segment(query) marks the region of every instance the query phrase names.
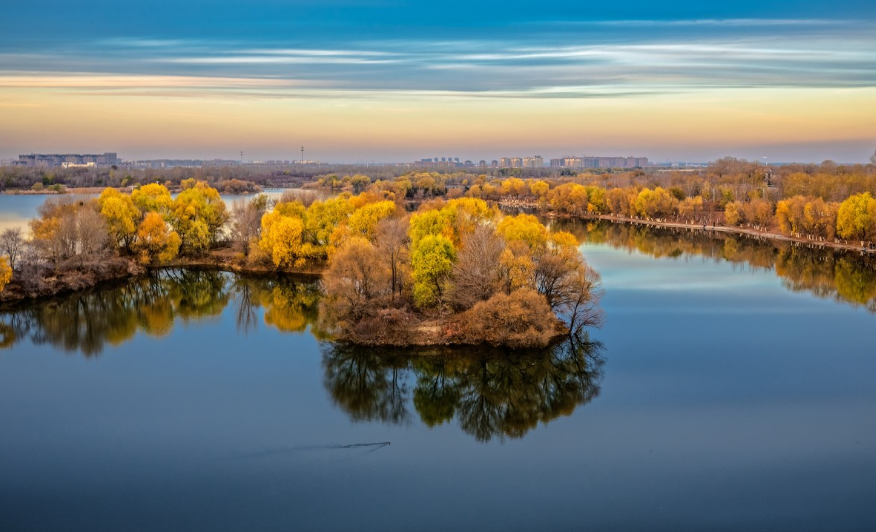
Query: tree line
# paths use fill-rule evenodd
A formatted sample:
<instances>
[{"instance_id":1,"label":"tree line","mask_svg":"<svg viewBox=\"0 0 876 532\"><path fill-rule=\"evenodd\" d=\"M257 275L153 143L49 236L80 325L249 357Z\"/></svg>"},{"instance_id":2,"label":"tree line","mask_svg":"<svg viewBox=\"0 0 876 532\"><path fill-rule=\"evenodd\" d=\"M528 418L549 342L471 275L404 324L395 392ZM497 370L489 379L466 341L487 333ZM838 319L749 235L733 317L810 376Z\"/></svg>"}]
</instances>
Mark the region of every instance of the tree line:
<instances>
[{"instance_id":1,"label":"tree line","mask_svg":"<svg viewBox=\"0 0 876 532\"><path fill-rule=\"evenodd\" d=\"M820 241L856 241L863 244L876 241L876 165L841 166L828 161L820 165L765 166L759 163L727 158L715 162L707 168L691 172L672 171L586 172L571 176L543 178L500 177L459 173L411 172L390 180L372 180L365 175L323 176L317 180L317 185L331 190L358 193L364 191L417 201L427 201L432 198L452 199L466 197L528 206L569 216L604 215L649 220L749 228L765 231L779 231L790 236Z\"/></svg>"}]
</instances>

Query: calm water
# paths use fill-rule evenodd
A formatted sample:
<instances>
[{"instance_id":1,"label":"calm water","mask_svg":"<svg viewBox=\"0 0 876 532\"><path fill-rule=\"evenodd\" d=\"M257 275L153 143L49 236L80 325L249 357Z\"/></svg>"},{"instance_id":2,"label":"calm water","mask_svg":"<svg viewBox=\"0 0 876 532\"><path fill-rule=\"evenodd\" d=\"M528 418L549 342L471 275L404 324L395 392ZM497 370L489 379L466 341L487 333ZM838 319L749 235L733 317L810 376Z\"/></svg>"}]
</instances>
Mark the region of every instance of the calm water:
<instances>
[{"instance_id":1,"label":"calm water","mask_svg":"<svg viewBox=\"0 0 876 532\"><path fill-rule=\"evenodd\" d=\"M451 355L345 350L321 342L314 321L318 296L307 280L243 279L216 273L176 272L3 316L0 380L0 530L871 530L876 529L876 385L875 359L872 267L853 258L727 239L715 240L613 226L575 226L585 257L603 274L605 326L591 333L592 342L524 356L486 350Z\"/></svg>"}]
</instances>

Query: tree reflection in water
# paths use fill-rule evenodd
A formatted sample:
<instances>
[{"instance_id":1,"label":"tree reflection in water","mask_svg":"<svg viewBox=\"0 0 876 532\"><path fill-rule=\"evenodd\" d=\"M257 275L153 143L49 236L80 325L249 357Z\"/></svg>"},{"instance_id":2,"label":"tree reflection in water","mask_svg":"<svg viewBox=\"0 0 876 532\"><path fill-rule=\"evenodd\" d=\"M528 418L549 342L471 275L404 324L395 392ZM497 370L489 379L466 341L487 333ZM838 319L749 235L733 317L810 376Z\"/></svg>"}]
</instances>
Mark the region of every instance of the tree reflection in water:
<instances>
[{"instance_id":1,"label":"tree reflection in water","mask_svg":"<svg viewBox=\"0 0 876 532\"><path fill-rule=\"evenodd\" d=\"M770 270L775 272L788 290L809 292L817 296L867 308L870 312L876 312L876 258L868 254L819 247L817 243L799 245L790 243L737 235L624 223L613 223L601 220L594 221L558 220L552 223L558 228L572 233L582 242L601 244L658 258L674 259L683 257L698 256L739 264L754 270Z\"/></svg>"},{"instance_id":2,"label":"tree reflection in water","mask_svg":"<svg viewBox=\"0 0 876 532\"><path fill-rule=\"evenodd\" d=\"M237 326L239 331L246 333L255 328L258 322L256 309L264 308L264 323L284 332L303 332L307 330L308 325L312 326L317 322L320 293L318 283L314 280L306 280L284 277L250 277L236 276L234 280L234 288L237 295ZM319 337L318 331L313 330L314 334Z\"/></svg>"},{"instance_id":3,"label":"tree reflection in water","mask_svg":"<svg viewBox=\"0 0 876 532\"><path fill-rule=\"evenodd\" d=\"M25 309L5 314L0 319L0 349L11 347L26 338L38 345L47 344L68 352L80 352L87 357L99 355L107 345L116 346L130 340L139 332L154 337L169 335L177 321L186 323L219 317L233 299L237 301L237 329L244 331L252 330L257 324L258 308L264 308L264 323L285 332L302 332L316 319L319 292L315 282L277 278L245 278L222 272L184 269L167 269L148 276L134 279L122 285L100 288L35 304Z\"/></svg>"},{"instance_id":4,"label":"tree reflection in water","mask_svg":"<svg viewBox=\"0 0 876 532\"><path fill-rule=\"evenodd\" d=\"M480 441L522 437L540 423L545 424L562 415L570 415L577 406L588 403L598 394L603 362L602 345L582 339L570 339L551 349L534 352L519 352L488 348L438 349L413 355L396 350L384 352L335 344L325 344L323 350L324 383L335 404L348 413L354 421L381 421L392 424L410 423L409 401L425 425L434 426L451 421L455 417L463 431Z\"/></svg>"},{"instance_id":5,"label":"tree reflection in water","mask_svg":"<svg viewBox=\"0 0 876 532\"><path fill-rule=\"evenodd\" d=\"M36 304L22 310L5 314L2 327L12 329L13 343L28 338L37 345L48 344L65 351L78 351L88 357L100 354L106 345L119 345L133 338L139 330L150 336L162 337L170 332L176 319L187 322L220 315L230 300L227 276L218 272L190 270L164 270L153 275L134 279L120 286L96 289Z\"/></svg>"}]
</instances>

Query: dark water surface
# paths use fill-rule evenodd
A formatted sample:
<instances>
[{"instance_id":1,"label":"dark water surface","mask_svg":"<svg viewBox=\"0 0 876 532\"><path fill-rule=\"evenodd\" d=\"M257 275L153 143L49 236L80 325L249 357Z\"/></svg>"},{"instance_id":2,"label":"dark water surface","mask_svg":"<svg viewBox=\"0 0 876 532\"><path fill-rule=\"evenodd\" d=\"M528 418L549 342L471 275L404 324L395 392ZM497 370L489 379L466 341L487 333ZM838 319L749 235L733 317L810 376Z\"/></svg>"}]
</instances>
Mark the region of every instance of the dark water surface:
<instances>
[{"instance_id":1,"label":"dark water surface","mask_svg":"<svg viewBox=\"0 0 876 532\"><path fill-rule=\"evenodd\" d=\"M603 276L605 327L591 332L592 344L567 344L549 352L518 355L486 350L448 355L339 349L321 341L314 321L318 296L312 285L300 280L244 279L226 274L178 271L0 316L0 498L0 530L805 530L876 530L876 317L873 267L855 258L729 239L717 240L615 226L579 226L583 254Z\"/></svg>"}]
</instances>

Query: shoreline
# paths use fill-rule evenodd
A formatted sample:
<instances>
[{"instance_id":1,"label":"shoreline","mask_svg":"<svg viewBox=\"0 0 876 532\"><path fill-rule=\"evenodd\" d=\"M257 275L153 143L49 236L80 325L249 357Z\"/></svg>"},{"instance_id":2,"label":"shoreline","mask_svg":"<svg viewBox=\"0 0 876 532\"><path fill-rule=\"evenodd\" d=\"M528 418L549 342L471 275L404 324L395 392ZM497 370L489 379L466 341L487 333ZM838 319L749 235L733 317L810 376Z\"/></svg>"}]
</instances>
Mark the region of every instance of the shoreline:
<instances>
[{"instance_id":1,"label":"shoreline","mask_svg":"<svg viewBox=\"0 0 876 532\"><path fill-rule=\"evenodd\" d=\"M153 271L178 268L208 269L252 276L268 276L285 275L319 279L327 266L325 263L315 263L300 269L278 269L262 266L240 264L237 258L228 255L229 247L214 249L209 255L179 260L156 266L142 266L130 257L115 257L107 260L112 266L111 271L100 273L88 272L84 273L76 269L62 272L45 280L50 284L38 290L24 290L17 281L12 281L0 295L0 311L13 311L32 304L135 278ZM551 219L588 220L600 220L618 224L632 224L656 228L681 229L713 236L719 233L775 242L786 242L796 246L800 245L819 250L831 249L865 255L876 256L876 249L867 249L855 244L809 239L749 228L698 224L594 214L566 215L553 212L539 214ZM506 203L499 202L499 207L528 208L539 210L537 206Z\"/></svg>"},{"instance_id":2,"label":"shoreline","mask_svg":"<svg viewBox=\"0 0 876 532\"><path fill-rule=\"evenodd\" d=\"M545 213L537 205L499 202L498 205L502 208L514 208L535 209L539 215L554 219L602 220L614 223L627 223L652 227L660 227L678 229L685 229L707 233L714 233L735 234L762 239L795 244L805 244L821 249L828 248L871 254L876 254L876 248L869 249L864 246L849 243L790 236L770 231L761 231L753 228L733 227L728 226L653 220L599 214L565 215L550 211Z\"/></svg>"},{"instance_id":3,"label":"shoreline","mask_svg":"<svg viewBox=\"0 0 876 532\"><path fill-rule=\"evenodd\" d=\"M4 291L0 293L0 311L5 312L16 311L31 305L118 283L126 282L150 273L168 269L193 269L212 270L254 276L263 276L286 275L319 279L325 266L320 264L310 268L296 270L241 266L230 260L223 260L222 256L214 253L208 256L183 260L176 260L169 263L153 266L144 266L129 257L114 257L106 260L113 265L110 271L101 273L88 272L84 273L77 269L72 269L43 280L49 284L38 290L26 290L16 281L10 282ZM215 252L222 252L228 248L221 248Z\"/></svg>"}]
</instances>

